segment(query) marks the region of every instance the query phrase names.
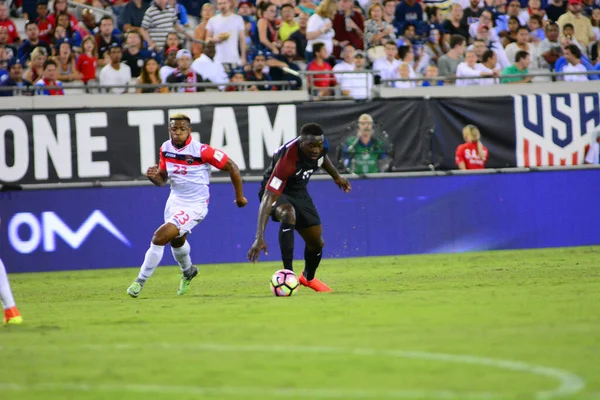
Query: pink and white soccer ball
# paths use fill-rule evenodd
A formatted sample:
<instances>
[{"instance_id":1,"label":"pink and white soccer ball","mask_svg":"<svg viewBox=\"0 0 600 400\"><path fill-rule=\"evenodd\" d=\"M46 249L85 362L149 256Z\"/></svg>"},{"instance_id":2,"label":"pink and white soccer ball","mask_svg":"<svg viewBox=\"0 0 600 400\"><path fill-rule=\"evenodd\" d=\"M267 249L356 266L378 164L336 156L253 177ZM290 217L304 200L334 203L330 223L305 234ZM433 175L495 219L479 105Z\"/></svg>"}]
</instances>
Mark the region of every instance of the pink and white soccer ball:
<instances>
[{"instance_id":1,"label":"pink and white soccer ball","mask_svg":"<svg viewBox=\"0 0 600 400\"><path fill-rule=\"evenodd\" d=\"M282 297L287 297L293 294L298 291L299 284L298 279L294 272L286 269L282 269L275 272L272 277L270 283L271 290L275 296Z\"/></svg>"}]
</instances>

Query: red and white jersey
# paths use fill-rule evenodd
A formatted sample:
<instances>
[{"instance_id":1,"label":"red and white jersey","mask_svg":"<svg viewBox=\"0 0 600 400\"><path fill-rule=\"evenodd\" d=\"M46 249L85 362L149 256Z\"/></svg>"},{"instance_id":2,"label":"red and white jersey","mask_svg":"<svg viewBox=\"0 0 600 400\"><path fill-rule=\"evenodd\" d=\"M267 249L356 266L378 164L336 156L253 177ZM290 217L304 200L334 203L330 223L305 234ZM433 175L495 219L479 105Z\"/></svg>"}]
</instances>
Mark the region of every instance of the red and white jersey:
<instances>
[{"instance_id":1,"label":"red and white jersey","mask_svg":"<svg viewBox=\"0 0 600 400\"><path fill-rule=\"evenodd\" d=\"M459 162L464 162L466 169L485 169L485 164L488 158L488 152L487 148L483 145L483 160L479 155L476 142L467 142L469 143L464 143L458 146L456 150L455 160L458 167Z\"/></svg>"},{"instance_id":2,"label":"red and white jersey","mask_svg":"<svg viewBox=\"0 0 600 400\"><path fill-rule=\"evenodd\" d=\"M160 157L159 168L166 171L170 180L171 190L169 201L181 204L196 204L209 199L209 186L212 166L223 170L228 160L226 153L194 140L190 135L183 148L176 148L170 140L165 141L160 148Z\"/></svg>"}]
</instances>

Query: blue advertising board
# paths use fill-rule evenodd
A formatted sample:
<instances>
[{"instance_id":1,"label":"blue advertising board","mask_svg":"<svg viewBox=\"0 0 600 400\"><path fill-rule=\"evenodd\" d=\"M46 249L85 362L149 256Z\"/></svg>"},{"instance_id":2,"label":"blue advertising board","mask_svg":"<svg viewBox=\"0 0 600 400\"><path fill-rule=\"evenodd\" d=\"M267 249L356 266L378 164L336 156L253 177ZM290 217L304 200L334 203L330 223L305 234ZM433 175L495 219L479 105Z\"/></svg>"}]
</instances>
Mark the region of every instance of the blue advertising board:
<instances>
[{"instance_id":1,"label":"blue advertising board","mask_svg":"<svg viewBox=\"0 0 600 400\"><path fill-rule=\"evenodd\" d=\"M600 171L595 170L543 172L354 180L352 193L344 194L329 180L311 182L309 188L323 220L326 258L476 251L482 250L591 245L600 244ZM155 229L163 223L163 207L169 193L168 188L144 187L129 187L9 192L0 192L0 254L10 272L25 272L130 267L140 265ZM245 183L245 192L250 202L244 210L236 208L231 184L211 184L210 210L206 218L189 237L192 248L192 261L197 264L243 262L254 237L258 205L258 183ZM267 231L268 256L262 256L261 260L278 260L277 225L270 221ZM302 259L303 243L297 236L296 258ZM161 265L175 265L170 252L166 252Z\"/></svg>"}]
</instances>

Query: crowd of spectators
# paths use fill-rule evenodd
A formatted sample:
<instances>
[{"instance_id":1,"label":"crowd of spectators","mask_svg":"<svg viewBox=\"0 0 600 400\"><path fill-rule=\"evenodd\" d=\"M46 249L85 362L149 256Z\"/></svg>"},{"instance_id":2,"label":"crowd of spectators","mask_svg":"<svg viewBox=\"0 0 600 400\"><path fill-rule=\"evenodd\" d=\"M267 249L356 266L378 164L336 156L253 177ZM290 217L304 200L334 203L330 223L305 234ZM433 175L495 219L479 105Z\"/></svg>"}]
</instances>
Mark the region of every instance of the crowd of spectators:
<instances>
[{"instance_id":1,"label":"crowd of spectators","mask_svg":"<svg viewBox=\"0 0 600 400\"><path fill-rule=\"evenodd\" d=\"M137 93L192 92L205 90L203 83L211 82L215 91L260 91L302 89L303 82L294 71L309 71L309 84L314 96L344 95L357 99L369 98L372 86L379 82L399 88L456 84L461 86L523 83L554 80L577 81L596 79L599 75L578 74L555 78L532 74L547 71L571 73L600 70L600 0L365 0L153 0L73 0L84 7L70 7L66 0L13 0L0 3L0 87L21 87L17 90L0 90L2 96L34 93L50 95L63 95L62 83L78 82L83 86L98 83L114 93L134 92L126 85L145 84ZM21 33L13 20L20 16L26 20ZM167 87L165 83L182 84Z\"/></svg>"}]
</instances>

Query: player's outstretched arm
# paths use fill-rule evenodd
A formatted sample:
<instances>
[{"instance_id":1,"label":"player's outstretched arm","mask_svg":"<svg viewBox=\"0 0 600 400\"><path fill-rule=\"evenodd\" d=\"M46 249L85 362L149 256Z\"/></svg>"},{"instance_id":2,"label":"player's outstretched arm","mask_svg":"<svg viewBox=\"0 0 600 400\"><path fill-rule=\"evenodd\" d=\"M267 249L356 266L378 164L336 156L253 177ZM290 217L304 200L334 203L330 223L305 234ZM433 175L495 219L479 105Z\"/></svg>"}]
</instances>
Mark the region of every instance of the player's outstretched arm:
<instances>
[{"instance_id":1,"label":"player's outstretched arm","mask_svg":"<svg viewBox=\"0 0 600 400\"><path fill-rule=\"evenodd\" d=\"M257 228L254 242L248 253L248 259L252 262L257 262L261 251L265 251L265 255L268 255L268 250L264 238L264 233L270 215L272 210L272 206L280 196L276 193L269 190L265 190L259 209Z\"/></svg>"},{"instance_id":2,"label":"player's outstretched arm","mask_svg":"<svg viewBox=\"0 0 600 400\"><path fill-rule=\"evenodd\" d=\"M351 185L346 178L343 177L332 163L328 156L329 155L325 155L323 164L322 166L326 171L333 179L336 184L346 193L351 190Z\"/></svg>"},{"instance_id":3,"label":"player's outstretched arm","mask_svg":"<svg viewBox=\"0 0 600 400\"><path fill-rule=\"evenodd\" d=\"M167 181L168 177L167 175L167 171L159 168L159 165L154 165L149 167L146 174L147 178L155 185L160 187L165 185Z\"/></svg>"},{"instance_id":4,"label":"player's outstretched arm","mask_svg":"<svg viewBox=\"0 0 600 400\"><path fill-rule=\"evenodd\" d=\"M241 175L238 166L229 158L222 170L229 172L230 178L235 190L235 202L240 208L245 206L248 202L243 193L243 188Z\"/></svg>"}]
</instances>

